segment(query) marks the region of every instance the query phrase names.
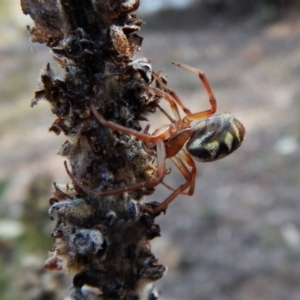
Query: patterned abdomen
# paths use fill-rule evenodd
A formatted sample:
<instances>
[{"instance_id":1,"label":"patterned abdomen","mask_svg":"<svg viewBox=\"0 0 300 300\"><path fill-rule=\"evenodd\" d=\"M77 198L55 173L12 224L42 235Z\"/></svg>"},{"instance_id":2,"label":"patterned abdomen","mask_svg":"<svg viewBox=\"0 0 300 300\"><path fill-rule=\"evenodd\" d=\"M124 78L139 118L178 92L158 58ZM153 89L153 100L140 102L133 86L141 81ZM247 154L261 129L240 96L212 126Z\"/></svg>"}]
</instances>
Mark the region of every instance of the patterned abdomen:
<instances>
[{"instance_id":1,"label":"patterned abdomen","mask_svg":"<svg viewBox=\"0 0 300 300\"><path fill-rule=\"evenodd\" d=\"M245 137L245 129L242 123L235 119L233 115L229 113L223 113L221 114L213 115L197 123L194 129L194 132L187 143L186 148L189 153L199 161L206 162L214 161L227 156L238 148L239 148Z\"/></svg>"}]
</instances>

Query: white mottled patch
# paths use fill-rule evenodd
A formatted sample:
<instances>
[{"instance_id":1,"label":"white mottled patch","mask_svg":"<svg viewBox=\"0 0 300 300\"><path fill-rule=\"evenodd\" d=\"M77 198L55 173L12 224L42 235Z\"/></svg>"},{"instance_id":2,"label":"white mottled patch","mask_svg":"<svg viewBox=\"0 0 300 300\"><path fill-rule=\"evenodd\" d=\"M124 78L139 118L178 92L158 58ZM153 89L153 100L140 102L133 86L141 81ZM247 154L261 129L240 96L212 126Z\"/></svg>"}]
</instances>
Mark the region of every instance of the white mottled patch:
<instances>
[{"instance_id":1,"label":"white mottled patch","mask_svg":"<svg viewBox=\"0 0 300 300\"><path fill-rule=\"evenodd\" d=\"M211 157L212 158L216 156L217 152L219 149L219 143L218 141L214 141L212 142L211 142L207 144L206 144L204 148L210 153Z\"/></svg>"},{"instance_id":2,"label":"white mottled patch","mask_svg":"<svg viewBox=\"0 0 300 300\"><path fill-rule=\"evenodd\" d=\"M236 125L235 127L235 125L232 121L231 128L234 130L235 134L235 135L239 142L240 142L240 134L238 129Z\"/></svg>"},{"instance_id":3,"label":"white mottled patch","mask_svg":"<svg viewBox=\"0 0 300 300\"><path fill-rule=\"evenodd\" d=\"M93 295L99 297L104 294L103 293L103 292L101 288L94 287L86 284L84 285L83 285L81 289L82 293L86 296L90 296Z\"/></svg>"},{"instance_id":4,"label":"white mottled patch","mask_svg":"<svg viewBox=\"0 0 300 300\"><path fill-rule=\"evenodd\" d=\"M233 143L234 138L232 134L229 132L228 131L225 135L224 141L229 151L231 151Z\"/></svg>"},{"instance_id":5,"label":"white mottled patch","mask_svg":"<svg viewBox=\"0 0 300 300\"><path fill-rule=\"evenodd\" d=\"M202 144L205 139L213 135L213 132L207 132L207 133L199 138L197 138L190 143L189 145L189 149L198 149L202 147L203 146Z\"/></svg>"}]
</instances>

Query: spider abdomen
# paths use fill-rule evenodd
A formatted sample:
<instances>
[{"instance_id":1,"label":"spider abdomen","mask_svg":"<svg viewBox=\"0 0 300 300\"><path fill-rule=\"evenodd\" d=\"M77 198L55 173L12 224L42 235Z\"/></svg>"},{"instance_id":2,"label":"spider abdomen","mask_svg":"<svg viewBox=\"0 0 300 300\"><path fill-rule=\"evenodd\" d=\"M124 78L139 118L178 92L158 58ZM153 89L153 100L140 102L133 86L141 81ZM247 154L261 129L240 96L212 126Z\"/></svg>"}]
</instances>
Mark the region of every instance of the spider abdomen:
<instances>
[{"instance_id":1,"label":"spider abdomen","mask_svg":"<svg viewBox=\"0 0 300 300\"><path fill-rule=\"evenodd\" d=\"M227 113L220 114L214 115L202 120L196 124L194 131L190 139L187 143L186 148L189 153L199 161L206 162L214 161L226 157L238 148L239 148L245 137L245 129L241 122L234 118L233 114Z\"/></svg>"}]
</instances>

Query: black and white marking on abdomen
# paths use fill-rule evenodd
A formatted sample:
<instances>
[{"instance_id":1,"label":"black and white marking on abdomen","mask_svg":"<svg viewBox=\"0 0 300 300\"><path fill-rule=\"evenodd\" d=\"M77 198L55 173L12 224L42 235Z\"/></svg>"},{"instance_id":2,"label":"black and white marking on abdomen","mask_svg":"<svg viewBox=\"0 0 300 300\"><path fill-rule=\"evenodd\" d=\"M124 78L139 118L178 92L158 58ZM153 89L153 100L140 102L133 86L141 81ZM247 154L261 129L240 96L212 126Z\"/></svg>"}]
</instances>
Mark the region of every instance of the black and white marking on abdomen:
<instances>
[{"instance_id":1,"label":"black and white marking on abdomen","mask_svg":"<svg viewBox=\"0 0 300 300\"><path fill-rule=\"evenodd\" d=\"M245 130L243 125L229 113L221 113L223 114L214 115L202 120L196 124L194 131L186 146L188 152L199 161L206 162L217 160L227 156L237 149L241 144L245 135Z\"/></svg>"}]
</instances>

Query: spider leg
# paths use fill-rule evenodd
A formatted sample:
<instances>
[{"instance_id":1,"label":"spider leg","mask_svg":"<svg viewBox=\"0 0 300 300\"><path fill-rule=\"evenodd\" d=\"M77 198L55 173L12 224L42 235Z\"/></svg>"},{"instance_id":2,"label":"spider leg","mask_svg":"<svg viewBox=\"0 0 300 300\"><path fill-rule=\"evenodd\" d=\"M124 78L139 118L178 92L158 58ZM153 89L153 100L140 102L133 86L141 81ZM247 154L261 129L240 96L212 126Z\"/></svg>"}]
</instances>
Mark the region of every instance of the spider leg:
<instances>
[{"instance_id":1,"label":"spider leg","mask_svg":"<svg viewBox=\"0 0 300 300\"><path fill-rule=\"evenodd\" d=\"M176 121L164 110L161 106L157 104L158 109L171 121L169 122L175 123Z\"/></svg>"},{"instance_id":2,"label":"spider leg","mask_svg":"<svg viewBox=\"0 0 300 300\"><path fill-rule=\"evenodd\" d=\"M168 101L174 114L176 120L178 121L182 120L181 119L178 108L174 99L174 98L165 92L159 89L154 87L150 87L145 85L142 85L142 87L153 92L154 93L162 97L167 101Z\"/></svg>"},{"instance_id":3,"label":"spider leg","mask_svg":"<svg viewBox=\"0 0 300 300\"><path fill-rule=\"evenodd\" d=\"M153 76L154 77L156 81L158 81L161 86L163 87L166 92L172 96L172 97L182 109L183 110L185 114L189 115L192 114L190 110L185 106L175 92L168 87L163 81L156 73L152 72Z\"/></svg>"},{"instance_id":4,"label":"spider leg","mask_svg":"<svg viewBox=\"0 0 300 300\"><path fill-rule=\"evenodd\" d=\"M173 191L177 190L166 183L162 181L161 184L165 186L167 188L172 191ZM189 193L185 192L183 192L179 194L183 195L189 195Z\"/></svg>"},{"instance_id":5,"label":"spider leg","mask_svg":"<svg viewBox=\"0 0 300 300\"><path fill-rule=\"evenodd\" d=\"M82 184L73 176L68 168L66 160L64 163L66 171L72 181L74 186L77 186L87 193L102 197L107 196L114 195L139 189L144 188L151 188L157 186L163 179L165 175L166 170L165 161L166 157L163 141L159 140L156 145L157 162L157 166L156 177L154 180L140 182L123 187L98 192L86 187Z\"/></svg>"},{"instance_id":6,"label":"spider leg","mask_svg":"<svg viewBox=\"0 0 300 300\"><path fill-rule=\"evenodd\" d=\"M188 153L183 149L179 152L179 153L182 158L186 161L188 165L192 168L190 173L191 179L190 187L188 192L183 192L180 194L184 195L188 195L190 196L194 194L195 185L196 171L197 173L196 165L194 161ZM173 191L175 191L175 189L169 185L162 181L161 183L167 188Z\"/></svg>"},{"instance_id":7,"label":"spider leg","mask_svg":"<svg viewBox=\"0 0 300 300\"><path fill-rule=\"evenodd\" d=\"M192 179L191 175L189 171L180 158L179 158L175 156L171 158L171 159L175 165L180 171L182 173L186 180L187 181L178 188L166 199L163 202L153 209L153 213L156 214L166 209L169 204L180 194L185 190L188 188L191 183Z\"/></svg>"},{"instance_id":8,"label":"spider leg","mask_svg":"<svg viewBox=\"0 0 300 300\"><path fill-rule=\"evenodd\" d=\"M192 72L198 75L209 97L209 100L211 105L211 109L202 112L191 114L186 116L183 120L192 121L210 116L216 112L217 106L216 100L209 83L204 73L194 68L187 65L175 62L172 62L175 66L180 67L187 70Z\"/></svg>"},{"instance_id":9,"label":"spider leg","mask_svg":"<svg viewBox=\"0 0 300 300\"><path fill-rule=\"evenodd\" d=\"M147 143L143 142L142 145L143 150L150 156L156 156L156 150L155 152L154 147L157 144L153 143ZM148 134L150 126L150 124L148 124L145 128L143 132L144 134Z\"/></svg>"},{"instance_id":10,"label":"spider leg","mask_svg":"<svg viewBox=\"0 0 300 300\"><path fill-rule=\"evenodd\" d=\"M150 156L155 156L156 151L152 149L150 148L152 147L147 146L150 144L148 143L142 143L142 147L145 152Z\"/></svg>"},{"instance_id":11,"label":"spider leg","mask_svg":"<svg viewBox=\"0 0 300 300\"><path fill-rule=\"evenodd\" d=\"M181 156L187 163L191 168L190 177L191 175L191 181L189 190L188 195L192 196L194 193L195 186L195 182L197 170L196 165L194 161L190 155L183 149L178 153L181 155Z\"/></svg>"},{"instance_id":12,"label":"spider leg","mask_svg":"<svg viewBox=\"0 0 300 300\"><path fill-rule=\"evenodd\" d=\"M173 191L177 190L164 182L161 182L162 186L163 185L167 188L172 191ZM184 192L180 193L180 195L191 196L189 193L190 192Z\"/></svg>"},{"instance_id":13,"label":"spider leg","mask_svg":"<svg viewBox=\"0 0 300 300\"><path fill-rule=\"evenodd\" d=\"M101 124L113 130L115 130L125 134L131 135L139 139L144 142L154 143L160 140L165 140L169 138L171 134L171 129L172 129L170 125L166 126L165 126L152 135L148 135L147 133L139 132L137 131L107 120L102 117L97 111L94 105L91 102L90 107L90 108L94 115Z\"/></svg>"}]
</instances>

